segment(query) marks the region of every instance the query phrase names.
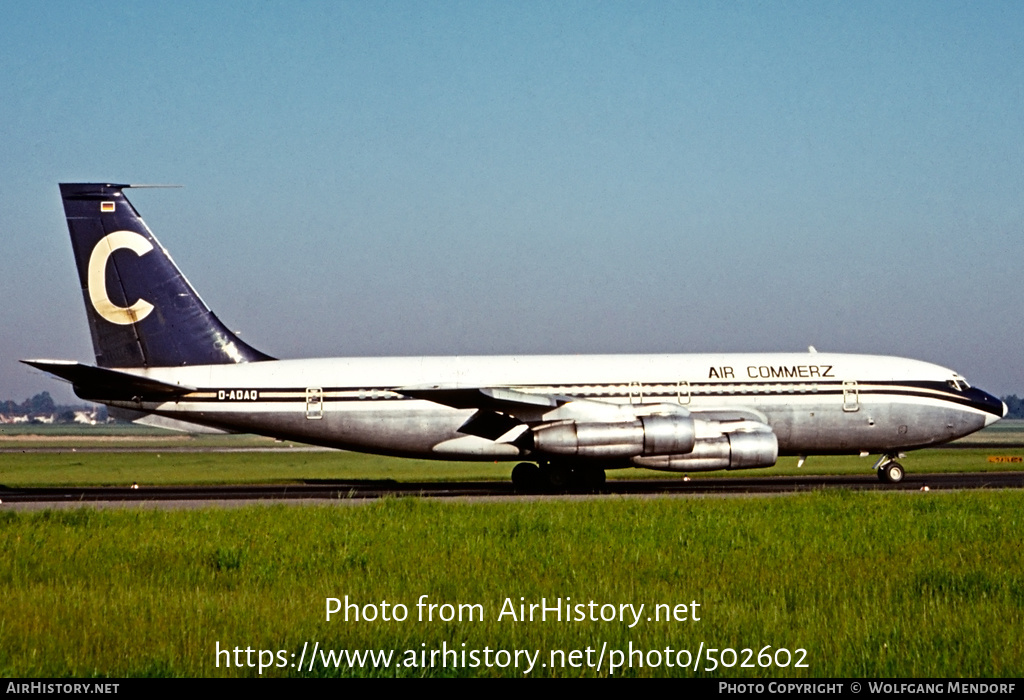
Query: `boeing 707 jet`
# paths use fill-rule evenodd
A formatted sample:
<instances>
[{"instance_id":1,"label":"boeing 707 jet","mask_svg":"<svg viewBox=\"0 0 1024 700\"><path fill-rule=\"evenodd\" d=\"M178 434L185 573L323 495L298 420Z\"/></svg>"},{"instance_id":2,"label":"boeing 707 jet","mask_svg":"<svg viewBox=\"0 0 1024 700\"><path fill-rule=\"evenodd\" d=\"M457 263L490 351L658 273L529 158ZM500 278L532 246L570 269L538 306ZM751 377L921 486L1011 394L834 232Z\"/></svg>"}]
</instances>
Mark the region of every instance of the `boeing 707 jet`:
<instances>
[{"instance_id":1,"label":"boeing 707 jet","mask_svg":"<svg viewBox=\"0 0 1024 700\"><path fill-rule=\"evenodd\" d=\"M125 196L126 184L60 184L60 188L82 288L95 354L96 364L57 360L23 361L72 383L76 395L137 416L158 416L162 422L249 433L348 450L407 457L451 460L518 461L511 478L521 491L601 486L607 469L639 467L682 473L772 467L780 455L878 454L874 467L881 481L900 482L905 472L898 460L905 451L943 444L981 429L1006 415L1006 405L948 368L905 358L813 352L799 353L344 358L278 360L243 342L206 306Z\"/></svg>"}]
</instances>

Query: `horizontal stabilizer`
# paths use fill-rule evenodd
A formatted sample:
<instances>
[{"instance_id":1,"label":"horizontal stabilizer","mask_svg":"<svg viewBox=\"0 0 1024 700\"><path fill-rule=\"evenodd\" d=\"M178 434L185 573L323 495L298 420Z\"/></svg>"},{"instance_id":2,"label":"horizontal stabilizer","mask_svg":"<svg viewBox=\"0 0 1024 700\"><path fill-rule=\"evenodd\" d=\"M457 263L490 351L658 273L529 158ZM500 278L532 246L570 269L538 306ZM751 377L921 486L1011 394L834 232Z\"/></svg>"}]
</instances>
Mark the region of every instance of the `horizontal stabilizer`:
<instances>
[{"instance_id":1,"label":"horizontal stabilizer","mask_svg":"<svg viewBox=\"0 0 1024 700\"><path fill-rule=\"evenodd\" d=\"M139 401L143 399L166 400L194 391L193 387L170 384L120 371L87 365L72 361L50 360L21 360L26 364L72 383L76 394L82 399L100 401Z\"/></svg>"}]
</instances>

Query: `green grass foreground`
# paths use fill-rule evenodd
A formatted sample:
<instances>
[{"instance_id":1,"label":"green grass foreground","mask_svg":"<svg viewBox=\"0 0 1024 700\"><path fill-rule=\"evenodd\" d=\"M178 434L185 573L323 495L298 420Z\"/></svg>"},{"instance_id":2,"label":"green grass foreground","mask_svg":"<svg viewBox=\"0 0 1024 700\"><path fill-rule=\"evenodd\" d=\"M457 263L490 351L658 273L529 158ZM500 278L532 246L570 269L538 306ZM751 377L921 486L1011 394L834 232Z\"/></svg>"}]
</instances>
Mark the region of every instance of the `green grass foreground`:
<instances>
[{"instance_id":1,"label":"green grass foreground","mask_svg":"<svg viewBox=\"0 0 1024 700\"><path fill-rule=\"evenodd\" d=\"M834 491L778 497L554 500L470 504L395 498L353 507L259 506L223 510L157 511L140 509L0 512L4 564L0 569L0 673L6 676L257 676L257 669L217 667L216 645L300 653L305 642L326 649L369 649L422 650L441 648L540 650L535 676L599 675L592 668L544 668L552 650L596 649L697 650L699 646L759 651L764 647L807 650L807 668L741 669L742 652L735 667L697 675L769 677L987 677L1024 675L1024 569L1020 554L1024 494L1015 491L942 493L869 493ZM518 604L521 596L528 603L570 597L573 603L645 603L644 619L655 604L700 604L700 622L577 622L497 620L505 597ZM313 669L269 668L262 675L522 675L522 668L325 668L318 662ZM359 602L409 606L405 622L325 621L325 597L347 597ZM416 602L422 594L432 603L480 604L483 621L417 622ZM633 666L615 675L689 676L693 669Z\"/></svg>"}]
</instances>

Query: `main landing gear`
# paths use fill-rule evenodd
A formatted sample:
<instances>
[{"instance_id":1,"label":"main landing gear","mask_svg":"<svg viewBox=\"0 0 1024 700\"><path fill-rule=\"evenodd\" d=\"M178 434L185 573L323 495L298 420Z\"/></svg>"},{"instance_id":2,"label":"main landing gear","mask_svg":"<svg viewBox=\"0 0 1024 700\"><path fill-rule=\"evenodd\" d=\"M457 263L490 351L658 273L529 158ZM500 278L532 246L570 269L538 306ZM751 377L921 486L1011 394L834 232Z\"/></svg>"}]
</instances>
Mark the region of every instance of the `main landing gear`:
<instances>
[{"instance_id":1,"label":"main landing gear","mask_svg":"<svg viewBox=\"0 0 1024 700\"><path fill-rule=\"evenodd\" d=\"M878 479L883 483L896 484L902 482L905 476L905 471L903 467L897 460L901 455L883 455L878 461L875 466Z\"/></svg>"},{"instance_id":2,"label":"main landing gear","mask_svg":"<svg viewBox=\"0 0 1024 700\"><path fill-rule=\"evenodd\" d=\"M590 466L571 466L566 464L542 462L538 464L523 462L514 467L511 475L513 484L517 493L592 493L600 491L605 486L605 473L602 468Z\"/></svg>"}]
</instances>

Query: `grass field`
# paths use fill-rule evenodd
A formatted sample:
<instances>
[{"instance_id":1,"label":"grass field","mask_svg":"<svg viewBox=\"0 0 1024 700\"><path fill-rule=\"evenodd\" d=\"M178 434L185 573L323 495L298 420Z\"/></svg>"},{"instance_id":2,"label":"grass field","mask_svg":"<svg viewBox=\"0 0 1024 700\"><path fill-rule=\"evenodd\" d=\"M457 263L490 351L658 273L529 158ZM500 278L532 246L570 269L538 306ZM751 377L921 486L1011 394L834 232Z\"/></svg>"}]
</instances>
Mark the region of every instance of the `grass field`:
<instances>
[{"instance_id":1,"label":"grass field","mask_svg":"<svg viewBox=\"0 0 1024 700\"><path fill-rule=\"evenodd\" d=\"M259 676L257 667L229 668L216 647L274 651L263 675L522 676L524 668L396 666L409 656L443 647L459 650L529 650L537 661L530 676L607 676L613 650L621 653L615 675L742 677L1020 677L1024 672L1024 567L1019 550L1024 494L1014 491L947 493L832 491L779 497L561 500L456 503L393 498L352 508L321 506L253 506L230 510L154 511L137 509L0 512L4 606L0 618L0 674L7 676ZM0 453L0 485L193 483L393 478L398 480L508 478L509 465L394 460L339 452L303 452L284 446L269 452L78 452L83 435L48 435L59 453ZM506 597L515 605L570 598L573 603L646 605L635 627L619 621L527 622L497 619ZM903 460L910 473L995 468L988 455L1024 455L1012 430L981 434L978 448L916 451ZM347 597L360 603L403 603L410 613L404 622L325 622L325 599ZM392 650L388 668L351 668L317 659L312 668L292 668L305 645L323 650ZM481 606L482 621L417 622L416 601L425 594L428 602ZM152 433L102 436L137 445L153 440L192 446L214 439L220 446L261 446L259 437L233 436L191 439ZM802 472L869 473L870 459L812 457ZM685 605L698 601L700 621L646 621L655 604ZM805 667L795 668L796 656L777 654L784 667L757 668L758 652L806 649ZM600 672L568 652L608 649ZM705 649L699 669L666 666L667 648L678 665ZM750 474L797 473L794 460L783 459L778 467ZM4 434L3 448L22 438L39 446L39 438ZM709 671L707 648L736 650L712 654L720 667ZM583 666L541 665L575 657ZM648 654L628 656L629 645Z\"/></svg>"},{"instance_id":2,"label":"grass field","mask_svg":"<svg viewBox=\"0 0 1024 700\"><path fill-rule=\"evenodd\" d=\"M199 511L91 510L0 513L5 565L0 570L4 609L0 630L0 673L9 676L176 676L257 675L257 668L218 668L215 645L299 653L302 648L398 650L459 649L530 649L546 664L552 650L595 649L698 651L698 645L741 652L735 667L708 672L706 660L696 675L735 677L1021 676L1024 671L1024 572L1019 551L1024 495L1018 492L966 493L858 493L841 491L768 498L710 498L516 502L471 505L396 498L357 508L271 506ZM700 603L700 622L561 622L497 620L505 597L516 603L567 598L579 603L652 605ZM267 668L262 675L522 675L514 668L325 668L318 660L313 669ZM353 601L403 603L411 611L406 622L325 622L325 598L347 596ZM424 594L434 603L480 604L483 621L417 622L415 603ZM741 668L744 650L765 648L806 649L806 668ZM690 676L694 671L661 665L617 669L616 675ZM603 671L535 666L531 675L607 675L608 654Z\"/></svg>"}]
</instances>

